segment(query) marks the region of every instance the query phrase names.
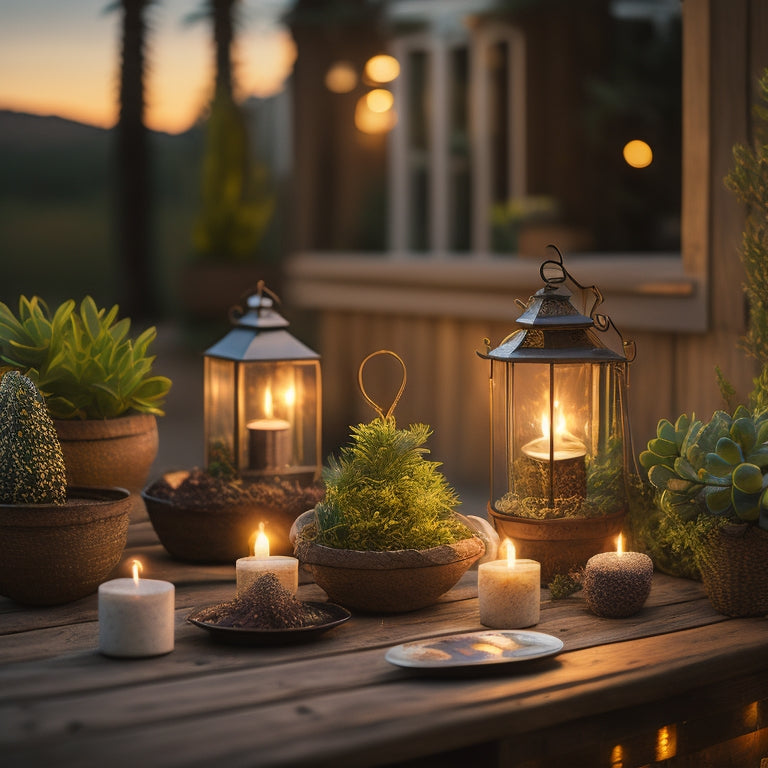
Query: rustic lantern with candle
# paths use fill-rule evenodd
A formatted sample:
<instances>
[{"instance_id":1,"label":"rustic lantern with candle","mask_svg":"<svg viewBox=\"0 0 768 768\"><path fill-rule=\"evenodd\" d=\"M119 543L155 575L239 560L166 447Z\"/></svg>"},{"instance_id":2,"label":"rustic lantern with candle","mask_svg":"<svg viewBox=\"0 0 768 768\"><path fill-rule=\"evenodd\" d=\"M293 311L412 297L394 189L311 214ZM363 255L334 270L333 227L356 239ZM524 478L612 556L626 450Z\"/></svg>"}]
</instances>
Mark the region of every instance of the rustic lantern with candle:
<instances>
[{"instance_id":1,"label":"rustic lantern with candle","mask_svg":"<svg viewBox=\"0 0 768 768\"><path fill-rule=\"evenodd\" d=\"M485 357L491 362L491 464L489 516L500 534L516 541L520 556L542 562L542 578L547 584L553 576L583 566L589 557L610 547L621 527L626 511L625 470L631 451L626 415L626 393L630 343L624 341L609 319L595 311L603 299L596 287L581 287L567 271L558 251L558 259L545 261L539 270L545 285L529 300L517 321L519 327L494 349L488 341ZM579 295L579 308L572 303L573 290Z\"/></svg>"},{"instance_id":2,"label":"rustic lantern with candle","mask_svg":"<svg viewBox=\"0 0 768 768\"><path fill-rule=\"evenodd\" d=\"M231 314L234 327L226 336L207 350L204 357L205 466L210 470L221 464L232 467L245 480L262 480L276 477L291 478L305 485L318 479L321 466L321 375L319 355L292 336L287 330L288 322L273 309L277 298L261 281L256 292L247 297L245 308L236 307Z\"/></svg>"}]
</instances>

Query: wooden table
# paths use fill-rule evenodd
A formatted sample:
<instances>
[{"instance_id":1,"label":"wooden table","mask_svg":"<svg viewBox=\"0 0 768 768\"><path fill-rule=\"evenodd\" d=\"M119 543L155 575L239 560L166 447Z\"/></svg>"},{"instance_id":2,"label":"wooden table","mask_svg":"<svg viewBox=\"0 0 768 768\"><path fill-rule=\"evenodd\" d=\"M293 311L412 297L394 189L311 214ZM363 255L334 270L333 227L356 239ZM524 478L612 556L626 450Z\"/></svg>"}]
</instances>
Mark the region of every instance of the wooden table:
<instances>
[{"instance_id":1,"label":"wooden table","mask_svg":"<svg viewBox=\"0 0 768 768\"><path fill-rule=\"evenodd\" d=\"M562 638L565 650L554 658L480 669L471 674L429 677L390 665L383 656L389 647L409 640L480 629L474 569L433 608L396 616L358 616L307 644L278 647L239 647L220 644L184 619L192 609L232 597L235 566L198 567L175 562L165 554L148 523L132 524L124 560L140 556L147 576L171 580L176 584L176 648L170 655L146 660L114 660L97 653L97 596L64 606L26 609L0 597L0 766L15 766L262 766L576 766L628 768L676 754L669 766L759 766L768 753L768 624L765 619L727 619L710 608L700 584L656 574L648 605L635 617L615 621L592 616L579 596L553 602L544 589L541 622L535 629ZM324 599L324 593L313 583L300 586L301 599Z\"/></svg>"}]
</instances>

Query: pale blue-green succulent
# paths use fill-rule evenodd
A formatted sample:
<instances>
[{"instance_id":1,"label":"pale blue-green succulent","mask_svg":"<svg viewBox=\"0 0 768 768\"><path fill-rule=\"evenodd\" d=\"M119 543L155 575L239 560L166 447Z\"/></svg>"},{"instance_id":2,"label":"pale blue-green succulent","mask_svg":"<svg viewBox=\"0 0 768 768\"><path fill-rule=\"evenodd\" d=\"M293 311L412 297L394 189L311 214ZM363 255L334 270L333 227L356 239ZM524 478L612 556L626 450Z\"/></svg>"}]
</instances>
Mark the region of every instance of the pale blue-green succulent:
<instances>
[{"instance_id":1,"label":"pale blue-green succulent","mask_svg":"<svg viewBox=\"0 0 768 768\"><path fill-rule=\"evenodd\" d=\"M723 411L716 411L708 424L682 414L674 425L664 418L657 426L657 437L649 441L647 449L640 454L640 463L646 469L650 483L661 491L660 504L663 509L673 510L685 519L690 519L700 511L699 500L704 499L706 513L719 516L733 516L744 522L755 523L768 531L768 410L752 414L740 405L732 416Z\"/></svg>"}]
</instances>

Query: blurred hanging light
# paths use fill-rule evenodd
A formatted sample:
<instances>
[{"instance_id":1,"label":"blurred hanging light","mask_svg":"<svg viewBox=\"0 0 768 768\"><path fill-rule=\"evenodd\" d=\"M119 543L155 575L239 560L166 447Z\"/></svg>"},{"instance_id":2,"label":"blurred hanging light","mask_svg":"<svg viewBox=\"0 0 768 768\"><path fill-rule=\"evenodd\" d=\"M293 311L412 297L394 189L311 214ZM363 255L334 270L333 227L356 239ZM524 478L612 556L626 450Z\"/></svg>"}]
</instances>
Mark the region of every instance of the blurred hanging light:
<instances>
[{"instance_id":1,"label":"blurred hanging light","mask_svg":"<svg viewBox=\"0 0 768 768\"><path fill-rule=\"evenodd\" d=\"M388 105L386 96L375 96L370 98L375 91L370 92L359 99L356 105L354 119L356 128L365 134L381 134L390 131L397 122L397 116L393 106L393 99L391 93L382 89L376 89L388 94ZM373 101L373 108L369 101Z\"/></svg>"},{"instance_id":2,"label":"blurred hanging light","mask_svg":"<svg viewBox=\"0 0 768 768\"><path fill-rule=\"evenodd\" d=\"M385 89L378 88L371 91L365 97L367 106L372 112L379 113L384 113L393 108L394 98L391 92Z\"/></svg>"},{"instance_id":3,"label":"blurred hanging light","mask_svg":"<svg viewBox=\"0 0 768 768\"><path fill-rule=\"evenodd\" d=\"M644 168L650 165L653 159L653 153L651 148L645 141L639 140L632 140L625 145L623 149L623 156L628 165L635 168Z\"/></svg>"},{"instance_id":4,"label":"blurred hanging light","mask_svg":"<svg viewBox=\"0 0 768 768\"><path fill-rule=\"evenodd\" d=\"M379 54L370 58L366 63L364 69L364 75L370 82L379 84L391 82L397 78L400 72L400 66L398 61L394 57L384 54Z\"/></svg>"},{"instance_id":5,"label":"blurred hanging light","mask_svg":"<svg viewBox=\"0 0 768 768\"><path fill-rule=\"evenodd\" d=\"M324 81L326 86L331 92L341 94L350 92L356 87L358 80L357 72L353 64L348 61L337 61L327 70Z\"/></svg>"}]
</instances>

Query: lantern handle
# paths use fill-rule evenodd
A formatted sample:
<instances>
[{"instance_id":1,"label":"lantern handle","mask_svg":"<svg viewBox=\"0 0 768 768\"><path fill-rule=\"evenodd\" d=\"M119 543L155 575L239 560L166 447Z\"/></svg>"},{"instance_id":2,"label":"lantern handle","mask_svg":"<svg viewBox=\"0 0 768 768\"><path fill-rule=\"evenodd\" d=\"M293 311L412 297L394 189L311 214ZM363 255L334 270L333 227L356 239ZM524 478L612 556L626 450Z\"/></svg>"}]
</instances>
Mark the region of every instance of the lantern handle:
<instances>
[{"instance_id":1,"label":"lantern handle","mask_svg":"<svg viewBox=\"0 0 768 768\"><path fill-rule=\"evenodd\" d=\"M380 418L385 420L391 417L404 391L406 385L407 373L405 364L401 357L391 350L382 349L370 354L361 362L358 372L358 384L365 401L376 411ZM371 358L382 354L386 354L395 358L400 364L402 368L402 379L399 388L391 405L385 414L382 408L368 395L363 382L363 371L366 364Z\"/></svg>"},{"instance_id":2,"label":"lantern handle","mask_svg":"<svg viewBox=\"0 0 768 768\"><path fill-rule=\"evenodd\" d=\"M563 261L563 255L555 245L550 244L546 247L553 250L557 255L557 260L553 259L546 260L541 264L539 272L542 280L548 285L563 283L568 280L582 292L581 298L584 305L584 311L595 323L598 329L602 331L607 330L610 320L604 315L596 313L597 308L603 303L604 299L602 294L596 285L585 286L579 283L566 268ZM591 301L585 298L585 294L591 294Z\"/></svg>"},{"instance_id":3,"label":"lantern handle","mask_svg":"<svg viewBox=\"0 0 768 768\"><path fill-rule=\"evenodd\" d=\"M255 289L250 288L241 295L240 303L230 308L229 313L229 318L231 322L235 323L247 313L248 300L253 296L257 294L260 300L265 293L277 304L281 306L282 302L279 296L273 291L267 287L264 280L260 279L257 284ZM263 308L260 301L256 313L260 315Z\"/></svg>"}]
</instances>

